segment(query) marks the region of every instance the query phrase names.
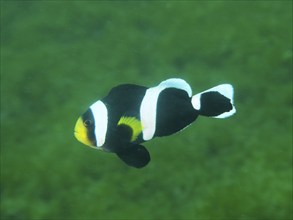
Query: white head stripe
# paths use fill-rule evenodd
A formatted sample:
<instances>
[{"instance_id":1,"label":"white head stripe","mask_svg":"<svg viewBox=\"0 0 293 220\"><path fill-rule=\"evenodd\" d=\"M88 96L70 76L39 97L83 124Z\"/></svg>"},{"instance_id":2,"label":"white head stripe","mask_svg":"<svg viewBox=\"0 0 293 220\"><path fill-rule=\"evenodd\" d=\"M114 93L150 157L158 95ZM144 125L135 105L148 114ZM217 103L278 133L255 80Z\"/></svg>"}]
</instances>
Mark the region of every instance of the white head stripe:
<instances>
[{"instance_id":1,"label":"white head stripe","mask_svg":"<svg viewBox=\"0 0 293 220\"><path fill-rule=\"evenodd\" d=\"M95 135L96 139L97 147L101 147L105 142L106 135L107 131L108 121L108 113L107 109L105 105L102 101L98 101L91 105L90 108L91 110L94 118L95 124Z\"/></svg>"},{"instance_id":2,"label":"white head stripe","mask_svg":"<svg viewBox=\"0 0 293 220\"><path fill-rule=\"evenodd\" d=\"M146 141L152 139L155 133L156 129L156 122L157 104L158 98L160 94L164 89L169 88L175 88L183 90L187 92L190 98L192 94L192 92L191 88L188 83L181 79L173 78L174 79L169 79L160 83L158 86L147 89L146 93L142 101L140 109L140 114L143 130L143 139Z\"/></svg>"}]
</instances>

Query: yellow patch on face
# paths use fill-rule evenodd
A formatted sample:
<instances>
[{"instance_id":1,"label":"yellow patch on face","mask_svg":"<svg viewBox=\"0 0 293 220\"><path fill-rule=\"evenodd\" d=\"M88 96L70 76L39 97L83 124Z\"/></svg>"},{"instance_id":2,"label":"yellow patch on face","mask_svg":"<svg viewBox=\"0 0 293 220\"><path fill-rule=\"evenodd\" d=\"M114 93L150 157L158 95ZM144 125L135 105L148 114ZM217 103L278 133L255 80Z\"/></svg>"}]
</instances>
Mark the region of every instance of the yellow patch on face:
<instances>
[{"instance_id":1,"label":"yellow patch on face","mask_svg":"<svg viewBox=\"0 0 293 220\"><path fill-rule=\"evenodd\" d=\"M87 133L87 127L85 126L81 117L79 117L76 123L74 131L74 136L75 136L77 140L86 145L92 147L94 147L89 139Z\"/></svg>"},{"instance_id":2,"label":"yellow patch on face","mask_svg":"<svg viewBox=\"0 0 293 220\"><path fill-rule=\"evenodd\" d=\"M132 131L131 142L135 141L140 133L141 133L143 129L142 125L140 121L134 117L123 117L125 116L121 117L118 123L118 125L120 125L122 124L127 126L131 128Z\"/></svg>"}]
</instances>

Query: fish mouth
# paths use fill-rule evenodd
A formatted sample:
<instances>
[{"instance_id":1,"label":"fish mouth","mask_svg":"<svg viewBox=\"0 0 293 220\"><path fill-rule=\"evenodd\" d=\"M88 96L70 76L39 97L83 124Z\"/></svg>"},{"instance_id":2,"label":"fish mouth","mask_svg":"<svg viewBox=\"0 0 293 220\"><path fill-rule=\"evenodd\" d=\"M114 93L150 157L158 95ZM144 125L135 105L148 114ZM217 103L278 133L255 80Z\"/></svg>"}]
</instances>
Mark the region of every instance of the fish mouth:
<instances>
[{"instance_id":1,"label":"fish mouth","mask_svg":"<svg viewBox=\"0 0 293 220\"><path fill-rule=\"evenodd\" d=\"M74 131L74 136L77 137L75 136L79 135L78 131Z\"/></svg>"},{"instance_id":2,"label":"fish mouth","mask_svg":"<svg viewBox=\"0 0 293 220\"><path fill-rule=\"evenodd\" d=\"M74 135L77 140L85 145L94 149L99 149L97 147L90 144L91 143L86 143L83 136L80 134L83 134L75 130L74 133Z\"/></svg>"},{"instance_id":3,"label":"fish mouth","mask_svg":"<svg viewBox=\"0 0 293 220\"><path fill-rule=\"evenodd\" d=\"M79 131L74 131L74 136L79 142L83 143L82 136L81 138L81 133L77 132Z\"/></svg>"}]
</instances>

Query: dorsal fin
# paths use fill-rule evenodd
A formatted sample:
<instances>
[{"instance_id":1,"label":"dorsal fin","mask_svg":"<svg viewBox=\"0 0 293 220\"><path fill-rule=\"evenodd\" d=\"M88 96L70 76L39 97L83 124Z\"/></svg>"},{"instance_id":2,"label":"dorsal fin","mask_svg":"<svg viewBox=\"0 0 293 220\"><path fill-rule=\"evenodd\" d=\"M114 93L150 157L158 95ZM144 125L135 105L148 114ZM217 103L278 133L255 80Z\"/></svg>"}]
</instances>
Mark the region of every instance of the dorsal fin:
<instances>
[{"instance_id":1,"label":"dorsal fin","mask_svg":"<svg viewBox=\"0 0 293 220\"><path fill-rule=\"evenodd\" d=\"M192 95L192 90L190 86L185 80L178 78L171 78L161 82L157 87L158 87L162 90L166 89L167 88L174 88L182 90L188 93L189 97L193 96Z\"/></svg>"},{"instance_id":2,"label":"dorsal fin","mask_svg":"<svg viewBox=\"0 0 293 220\"><path fill-rule=\"evenodd\" d=\"M137 118L133 117L126 116L122 116L118 122L117 126L122 125L124 125L130 127L132 131L131 139L130 141L132 142L136 140L138 136L142 131L143 128L141 123Z\"/></svg>"}]
</instances>

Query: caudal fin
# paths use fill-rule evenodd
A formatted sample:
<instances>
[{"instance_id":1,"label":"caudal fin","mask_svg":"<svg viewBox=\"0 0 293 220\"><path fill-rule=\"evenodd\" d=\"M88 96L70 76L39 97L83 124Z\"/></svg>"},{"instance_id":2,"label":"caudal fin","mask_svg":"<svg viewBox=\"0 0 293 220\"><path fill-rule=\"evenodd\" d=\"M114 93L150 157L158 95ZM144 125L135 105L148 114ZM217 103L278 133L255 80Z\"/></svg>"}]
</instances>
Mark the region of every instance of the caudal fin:
<instances>
[{"instance_id":1,"label":"caudal fin","mask_svg":"<svg viewBox=\"0 0 293 220\"><path fill-rule=\"evenodd\" d=\"M224 118L229 117L235 113L236 111L235 107L233 103L233 95L234 91L232 85L228 84L222 84L197 94L192 97L192 104L195 109L198 110L200 115L211 117L220 118Z\"/></svg>"}]
</instances>

